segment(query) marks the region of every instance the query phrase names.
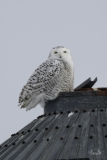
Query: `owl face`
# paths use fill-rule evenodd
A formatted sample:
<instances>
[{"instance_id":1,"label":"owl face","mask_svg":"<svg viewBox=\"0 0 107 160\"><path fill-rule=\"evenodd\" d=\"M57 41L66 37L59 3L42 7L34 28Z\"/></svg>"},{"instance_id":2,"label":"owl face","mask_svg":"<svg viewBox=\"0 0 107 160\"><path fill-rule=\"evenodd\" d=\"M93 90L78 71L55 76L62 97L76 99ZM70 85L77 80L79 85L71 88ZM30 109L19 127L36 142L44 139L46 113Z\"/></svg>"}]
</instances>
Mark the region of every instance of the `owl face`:
<instances>
[{"instance_id":1,"label":"owl face","mask_svg":"<svg viewBox=\"0 0 107 160\"><path fill-rule=\"evenodd\" d=\"M56 48L52 48L51 53L50 52L49 58L62 59L66 59L64 60L71 59L71 57L70 50L64 47L54 47Z\"/></svg>"}]
</instances>

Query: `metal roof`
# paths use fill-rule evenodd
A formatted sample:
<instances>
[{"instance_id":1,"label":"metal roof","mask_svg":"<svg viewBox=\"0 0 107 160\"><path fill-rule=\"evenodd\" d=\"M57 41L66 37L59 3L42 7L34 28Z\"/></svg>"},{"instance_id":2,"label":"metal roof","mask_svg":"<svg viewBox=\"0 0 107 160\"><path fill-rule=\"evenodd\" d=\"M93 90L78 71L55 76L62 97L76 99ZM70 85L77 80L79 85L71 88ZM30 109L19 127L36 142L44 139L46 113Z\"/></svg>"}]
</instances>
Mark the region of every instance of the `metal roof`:
<instances>
[{"instance_id":1,"label":"metal roof","mask_svg":"<svg viewBox=\"0 0 107 160\"><path fill-rule=\"evenodd\" d=\"M97 110L95 110L95 112L84 112L83 110L79 110L74 113L70 112L51 113L47 115L43 115L36 120L35 120L16 134L12 135L13 136L1 145L1 152L0 150L1 157L0 159L11 160L22 160L29 159L33 160L38 159L45 160L58 159L77 158L88 157L88 155L87 151L89 152L89 156L92 158L95 151L97 155L97 151L92 150L92 147L90 150L91 144L93 147L94 143L94 137L93 139L90 137L94 135L93 127L87 126L90 120L90 116L92 116L96 114ZM88 134L89 130L93 133ZM99 155L101 151L101 148L98 152ZM88 148L87 143L90 143L89 147ZM95 125L94 121L91 125Z\"/></svg>"},{"instance_id":2,"label":"metal roof","mask_svg":"<svg viewBox=\"0 0 107 160\"><path fill-rule=\"evenodd\" d=\"M40 116L22 129L18 133L12 134L10 138L0 145L0 160L48 160L59 159L84 160L88 160L88 158L91 160L107 160L107 88L89 89L82 87L84 88L80 88L74 92L66 93L60 93L59 97L52 101L48 101L44 109L44 115Z\"/></svg>"}]
</instances>

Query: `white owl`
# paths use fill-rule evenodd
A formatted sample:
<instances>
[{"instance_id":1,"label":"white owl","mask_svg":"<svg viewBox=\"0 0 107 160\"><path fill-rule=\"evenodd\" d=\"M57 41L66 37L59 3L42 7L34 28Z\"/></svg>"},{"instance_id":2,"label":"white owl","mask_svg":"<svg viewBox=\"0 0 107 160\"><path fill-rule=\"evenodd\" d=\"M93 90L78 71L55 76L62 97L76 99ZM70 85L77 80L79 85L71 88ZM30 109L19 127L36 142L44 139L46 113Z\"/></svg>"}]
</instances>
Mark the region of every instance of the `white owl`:
<instances>
[{"instance_id":1,"label":"white owl","mask_svg":"<svg viewBox=\"0 0 107 160\"><path fill-rule=\"evenodd\" d=\"M21 107L22 108L26 108L26 110L30 110L30 109L35 107L38 103L39 104L43 107L45 106L45 102L49 100L53 100L53 99L57 98L60 92L68 92L73 91L74 85L74 68L72 58L70 52L70 50L64 47L60 46L53 48L50 53L48 59L37 68L28 80L26 85L23 87L19 97L19 104Z\"/></svg>"}]
</instances>

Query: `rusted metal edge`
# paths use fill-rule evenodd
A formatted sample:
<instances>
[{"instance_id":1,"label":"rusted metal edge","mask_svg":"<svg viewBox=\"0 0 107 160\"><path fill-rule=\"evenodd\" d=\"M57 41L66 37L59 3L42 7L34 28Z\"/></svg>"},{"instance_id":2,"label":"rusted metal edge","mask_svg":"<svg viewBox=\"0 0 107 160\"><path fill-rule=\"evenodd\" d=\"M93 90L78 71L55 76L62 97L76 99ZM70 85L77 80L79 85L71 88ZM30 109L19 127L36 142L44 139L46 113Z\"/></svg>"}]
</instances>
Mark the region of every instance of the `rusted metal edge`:
<instances>
[{"instance_id":1,"label":"rusted metal edge","mask_svg":"<svg viewBox=\"0 0 107 160\"><path fill-rule=\"evenodd\" d=\"M80 96L107 96L107 88L85 88L83 89L77 90L73 92L60 92L59 97L67 97Z\"/></svg>"}]
</instances>

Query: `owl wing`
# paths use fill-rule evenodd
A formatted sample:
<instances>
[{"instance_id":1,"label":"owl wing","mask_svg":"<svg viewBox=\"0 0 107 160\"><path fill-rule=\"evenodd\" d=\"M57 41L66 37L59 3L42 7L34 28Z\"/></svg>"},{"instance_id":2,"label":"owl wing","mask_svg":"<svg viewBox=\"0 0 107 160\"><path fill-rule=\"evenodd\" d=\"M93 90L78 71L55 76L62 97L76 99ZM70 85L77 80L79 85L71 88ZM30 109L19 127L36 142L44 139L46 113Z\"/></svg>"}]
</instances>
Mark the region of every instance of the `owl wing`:
<instances>
[{"instance_id":1,"label":"owl wing","mask_svg":"<svg viewBox=\"0 0 107 160\"><path fill-rule=\"evenodd\" d=\"M53 59L50 59L46 61L39 66L34 72L28 80L26 85L24 86L23 87L21 92L19 96L19 105L21 105L21 108L27 107L26 106L29 102L30 101L32 96L34 95L38 95L44 92L45 92L47 85L50 84L55 81L58 76L59 76L61 72L64 68L64 65L62 61Z\"/></svg>"}]
</instances>

